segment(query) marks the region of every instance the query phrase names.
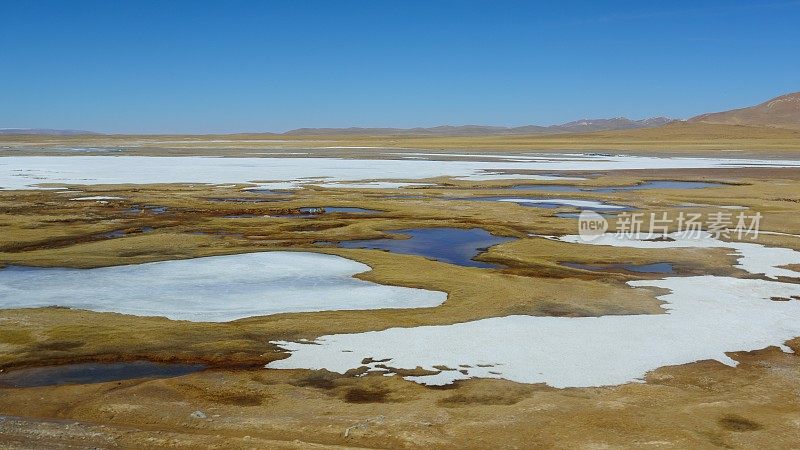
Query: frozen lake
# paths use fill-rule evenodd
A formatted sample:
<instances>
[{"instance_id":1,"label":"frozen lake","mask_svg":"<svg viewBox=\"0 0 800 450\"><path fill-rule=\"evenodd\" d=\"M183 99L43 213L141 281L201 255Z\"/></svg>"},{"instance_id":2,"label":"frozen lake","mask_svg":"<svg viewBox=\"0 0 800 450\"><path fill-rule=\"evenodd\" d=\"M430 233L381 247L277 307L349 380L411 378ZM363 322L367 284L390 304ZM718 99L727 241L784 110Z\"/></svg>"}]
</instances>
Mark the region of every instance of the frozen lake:
<instances>
[{"instance_id":1,"label":"frozen lake","mask_svg":"<svg viewBox=\"0 0 800 450\"><path fill-rule=\"evenodd\" d=\"M787 350L783 343L800 335L800 284L767 280L712 276L692 276L627 282L632 287L656 287L670 290L657 298L664 301L664 314L587 317L551 317L511 316L485 319L451 325L396 328L373 332L323 336L311 343L277 342L279 346L292 352L289 358L271 363L266 367L322 369L340 372L367 365L372 371L390 373L372 363L362 364L363 359L385 360L382 364L391 368L412 369L419 367L433 371L434 375L405 377L421 383L439 385L470 377L501 378L526 383L544 383L556 387L581 387L611 385L640 381L649 371L665 366L684 364L702 360L714 360L733 366L737 363L725 353L755 350L775 345ZM622 239L610 234L586 244L577 236L566 236L556 239L581 245L605 245L647 248L729 248L738 258L737 267L751 274L775 278L779 276L800 278L800 273L780 266L800 263L800 252L790 249L765 247L755 243L723 242L705 234L696 238L674 232L669 242L646 241L647 235Z\"/></svg>"},{"instance_id":2,"label":"frozen lake","mask_svg":"<svg viewBox=\"0 0 800 450\"><path fill-rule=\"evenodd\" d=\"M467 197L453 198L453 200L488 201L515 203L521 206L535 207L540 208L553 209L565 207L572 207L576 209L597 211L608 210L620 211L634 209L629 206L614 204L593 200L586 200L563 198L517 198L502 196L490 196L486 197Z\"/></svg>"},{"instance_id":3,"label":"frozen lake","mask_svg":"<svg viewBox=\"0 0 800 450\"><path fill-rule=\"evenodd\" d=\"M369 266L337 256L304 252L261 252L88 269L9 267L0 271L0 309L57 306L103 312L113 312L142 316L163 316L171 319L205 322L218 322L279 313L336 310L357 310L391 308L414 308L438 306L446 300L446 293L405 287L387 286L357 279L353 275L370 270Z\"/></svg>"},{"instance_id":4,"label":"frozen lake","mask_svg":"<svg viewBox=\"0 0 800 450\"><path fill-rule=\"evenodd\" d=\"M610 156L583 154L560 154L554 155L519 156L498 155L480 156L480 160L450 159L445 160L421 159L364 159L267 157L259 158L181 157L109 156L54 156L0 157L0 187L4 189L31 189L42 183L71 184L98 184L205 183L214 184L251 183L269 189L284 189L310 184L341 188L395 188L409 185L396 180L421 180L439 177L449 177L472 181L513 179L544 180L560 180L559 176L511 174L502 171L537 170L555 172L573 170L592 171L632 169L763 167L800 167L800 161L677 157L669 158L618 155Z\"/></svg>"},{"instance_id":5,"label":"frozen lake","mask_svg":"<svg viewBox=\"0 0 800 450\"><path fill-rule=\"evenodd\" d=\"M671 293L658 297L665 302L665 314L591 317L553 317L509 316L448 325L390 329L373 332L324 336L311 343L277 342L280 346L292 352L290 358L270 363L267 368L294 368L325 369L341 373L365 365L377 371L374 363L362 364L363 359L386 360L380 364L395 368L413 369L419 366L439 374L405 378L425 384L439 385L470 377L501 378L524 383L545 383L554 387L580 387L622 384L639 380L648 372L660 367L711 359L730 365L737 364L725 352L754 350L773 345L778 346L800 334L800 301L771 301L772 296L788 297L800 294L800 285L760 280L707 276L629 282L632 287L652 286L670 289ZM452 370L439 370L433 366L446 366Z\"/></svg>"}]
</instances>

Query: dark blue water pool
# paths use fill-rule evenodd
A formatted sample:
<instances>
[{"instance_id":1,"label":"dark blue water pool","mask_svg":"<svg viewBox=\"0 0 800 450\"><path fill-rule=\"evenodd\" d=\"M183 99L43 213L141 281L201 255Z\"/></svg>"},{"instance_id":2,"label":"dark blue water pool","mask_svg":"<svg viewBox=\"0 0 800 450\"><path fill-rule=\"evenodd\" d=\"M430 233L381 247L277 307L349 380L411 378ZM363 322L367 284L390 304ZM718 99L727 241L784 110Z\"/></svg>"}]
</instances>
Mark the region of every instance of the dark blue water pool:
<instances>
[{"instance_id":1,"label":"dark blue water pool","mask_svg":"<svg viewBox=\"0 0 800 450\"><path fill-rule=\"evenodd\" d=\"M86 363L27 368L9 371L0 374L0 386L13 387L30 387L69 384L86 384L142 378L167 378L180 376L200 371L207 367L201 364L176 364L158 363L146 361L135 361L133 362L111 363Z\"/></svg>"},{"instance_id":2,"label":"dark blue water pool","mask_svg":"<svg viewBox=\"0 0 800 450\"><path fill-rule=\"evenodd\" d=\"M284 190L278 190L263 188L257 188L255 189L245 189L244 191L248 193L260 194L267 195L285 195L291 192Z\"/></svg>"},{"instance_id":3,"label":"dark blue water pool","mask_svg":"<svg viewBox=\"0 0 800 450\"><path fill-rule=\"evenodd\" d=\"M382 211L353 207L336 207L325 206L323 209L325 213L344 213L367 214L371 214L380 213L384 211Z\"/></svg>"},{"instance_id":4,"label":"dark blue water pool","mask_svg":"<svg viewBox=\"0 0 800 450\"><path fill-rule=\"evenodd\" d=\"M709 182L687 181L657 180L655 181L650 181L640 184L632 186L597 188L595 188L593 192L611 192L636 190L659 189L701 189L726 186L726 184Z\"/></svg>"},{"instance_id":5,"label":"dark blue water pool","mask_svg":"<svg viewBox=\"0 0 800 450\"><path fill-rule=\"evenodd\" d=\"M391 233L406 235L409 239L383 239L343 241L338 245L347 248L362 248L379 249L399 253L423 256L427 258L462 266L486 268L494 268L498 265L477 261L473 259L489 247L513 240L513 238L495 236L480 228L467 229L451 228L423 228L415 229L392 230Z\"/></svg>"},{"instance_id":6,"label":"dark blue water pool","mask_svg":"<svg viewBox=\"0 0 800 450\"><path fill-rule=\"evenodd\" d=\"M648 181L640 184L629 186L593 187L570 185L518 185L512 186L508 189L514 190L535 191L570 192L596 192L603 193L655 189L701 189L726 186L726 184L710 182L688 181L658 180L653 181Z\"/></svg>"},{"instance_id":7,"label":"dark blue water pool","mask_svg":"<svg viewBox=\"0 0 800 450\"><path fill-rule=\"evenodd\" d=\"M623 270L638 273L655 273L672 274L674 271L672 264L668 263L634 264L606 264L598 265L573 263L566 262L561 264L561 265L572 268L591 271L604 271Z\"/></svg>"}]
</instances>

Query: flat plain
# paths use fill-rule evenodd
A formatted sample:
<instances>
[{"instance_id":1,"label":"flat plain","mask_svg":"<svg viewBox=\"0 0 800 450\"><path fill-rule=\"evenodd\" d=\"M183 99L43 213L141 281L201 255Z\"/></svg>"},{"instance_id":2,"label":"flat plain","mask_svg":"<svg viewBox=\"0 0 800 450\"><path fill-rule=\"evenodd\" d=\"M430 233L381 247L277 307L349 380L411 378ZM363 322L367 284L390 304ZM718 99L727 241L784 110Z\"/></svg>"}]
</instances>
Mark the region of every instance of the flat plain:
<instances>
[{"instance_id":1,"label":"flat plain","mask_svg":"<svg viewBox=\"0 0 800 450\"><path fill-rule=\"evenodd\" d=\"M402 339L344 370L298 364L302 346L335 342L338 336L460 324L517 316L563 321L670 314L668 289L656 286L663 281L713 276L787 293L759 299L767 308L784 308L786 320L769 326L789 330L796 319L798 276L769 277L770 270L797 272L800 262L784 262L763 272L742 266L742 254L724 246L658 248L580 244L562 238L577 234L581 201L597 205L623 205L627 211L668 215L759 212L763 217L755 244L793 254L800 251L800 160L800 131L680 122L655 129L549 136L412 137L406 136L3 136L0 142L6 184L17 188L0 190L0 273L39 269L54 277L68 269L133 268L152 263L269 252L328 255L316 268L318 279L301 270L281 283L315 297L316 311L267 313L226 320L172 320L158 315L99 312L88 298L85 308L64 308L70 290L53 296L53 306L21 308L10 281L0 291L6 309L0 310L0 437L11 446L78 446L263 448L354 447L485 447L644 448L791 447L800 441L799 336L746 348L730 348L720 357L658 365L627 381L587 385L520 382L493 361L412 365L391 360ZM488 248L466 241L452 244L486 267L460 265L429 255L338 245L342 242L414 238L401 230L433 229L482 230L504 240ZM341 309L343 299L316 287L341 282L321 276L338 257L365 266L339 276L374 285L443 294L444 300L421 306ZM54 366L144 362L202 367L188 374L21 386L12 374ZM140 182L124 174L97 181L97 169L73 167L62 159L121 157L160 158L189 168L185 179ZM193 159L221 158L252 167L251 157L266 165L263 177L227 181L192 168ZM227 299L248 294L227 285L207 287L215 310L231 307ZM120 304L133 287L158 300L165 297L152 280L144 276L117 292ZM712 182L705 188L627 189L650 181ZM593 350L595 342L576 341L563 349L563 355ZM624 269L658 264L670 266L671 274ZM688 321L685 333L712 340ZM340 167L363 167L367 171L341 176ZM430 345L464 347L457 337ZM711 282L702 291L711 298L721 285ZM507 347L537 345L524 336ZM262 266L252 263L238 271L258 273ZM293 171L316 172L304 177L285 176ZM588 369L577 366L560 367L561 373ZM42 167L45 156L60 165ZM565 193L551 186L579 187ZM624 355L628 342L616 342ZM548 208L523 202L544 201Z\"/></svg>"}]
</instances>

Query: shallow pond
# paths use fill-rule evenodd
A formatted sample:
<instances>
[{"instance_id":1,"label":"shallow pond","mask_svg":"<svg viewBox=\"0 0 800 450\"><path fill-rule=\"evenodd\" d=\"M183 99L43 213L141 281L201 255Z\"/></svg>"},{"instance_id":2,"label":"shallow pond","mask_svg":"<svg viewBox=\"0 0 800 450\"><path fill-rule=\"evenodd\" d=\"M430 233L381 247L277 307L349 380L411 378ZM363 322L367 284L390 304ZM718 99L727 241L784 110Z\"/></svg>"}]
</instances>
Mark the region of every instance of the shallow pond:
<instances>
[{"instance_id":1,"label":"shallow pond","mask_svg":"<svg viewBox=\"0 0 800 450\"><path fill-rule=\"evenodd\" d=\"M128 234L143 233L148 233L154 231L154 228L149 226L144 226L138 229L128 230L115 230L105 233L100 236L110 239L120 238L130 235Z\"/></svg>"},{"instance_id":2,"label":"shallow pond","mask_svg":"<svg viewBox=\"0 0 800 450\"><path fill-rule=\"evenodd\" d=\"M592 191L599 192L606 192L629 191L638 190L661 189L703 189L728 186L726 184L710 182L686 181L662 180L658 180L654 181L649 181L641 184L630 186L614 187L596 188Z\"/></svg>"},{"instance_id":3,"label":"shallow pond","mask_svg":"<svg viewBox=\"0 0 800 450\"><path fill-rule=\"evenodd\" d=\"M517 185L507 188L511 190L534 191L569 192L593 192L606 193L626 191L657 189L700 189L726 186L726 184L710 182L688 181L659 180L649 181L640 184L628 186L619 186L599 187L568 185Z\"/></svg>"},{"instance_id":4,"label":"shallow pond","mask_svg":"<svg viewBox=\"0 0 800 450\"><path fill-rule=\"evenodd\" d=\"M649 273L670 274L675 273L672 264L668 263L634 264L584 264L564 262L561 265L572 268L590 271L608 271L621 270L638 273Z\"/></svg>"},{"instance_id":5,"label":"shallow pond","mask_svg":"<svg viewBox=\"0 0 800 450\"><path fill-rule=\"evenodd\" d=\"M324 213L346 213L367 214L382 213L383 211L353 207L332 207L326 206L322 208Z\"/></svg>"},{"instance_id":6,"label":"shallow pond","mask_svg":"<svg viewBox=\"0 0 800 450\"><path fill-rule=\"evenodd\" d=\"M124 211L125 214L136 215L148 212L156 215L163 214L167 211L167 207L163 206L133 206Z\"/></svg>"},{"instance_id":7,"label":"shallow pond","mask_svg":"<svg viewBox=\"0 0 800 450\"><path fill-rule=\"evenodd\" d=\"M409 239L393 239L389 238L381 239L342 241L337 245L347 248L364 248L385 250L398 253L422 256L427 258L463 266L485 268L495 268L497 265L479 261L472 259L490 247L514 239L512 238L495 236L480 228L467 229L453 228L422 228L414 229L391 230L391 233L405 235Z\"/></svg>"},{"instance_id":8,"label":"shallow pond","mask_svg":"<svg viewBox=\"0 0 800 450\"><path fill-rule=\"evenodd\" d=\"M9 267L0 270L0 309L57 306L103 312L113 312L143 316L163 316L171 319L210 322L228 321L247 317L292 312L432 307L441 304L447 297L443 292L378 284L354 278L355 274L371 270L367 265L338 256L304 252L281 252L275 251L177 260L90 269Z\"/></svg>"},{"instance_id":9,"label":"shallow pond","mask_svg":"<svg viewBox=\"0 0 800 450\"><path fill-rule=\"evenodd\" d=\"M248 193L268 195L287 195L292 193L285 190L281 190L262 188L249 188L243 190Z\"/></svg>"},{"instance_id":10,"label":"shallow pond","mask_svg":"<svg viewBox=\"0 0 800 450\"><path fill-rule=\"evenodd\" d=\"M0 373L0 386L15 387L32 387L71 384L81 384L98 383L143 378L167 378L180 376L204 370L206 366L202 364L176 364L158 363L146 361L135 361L133 362L109 363L84 363L53 366L26 368Z\"/></svg>"}]
</instances>

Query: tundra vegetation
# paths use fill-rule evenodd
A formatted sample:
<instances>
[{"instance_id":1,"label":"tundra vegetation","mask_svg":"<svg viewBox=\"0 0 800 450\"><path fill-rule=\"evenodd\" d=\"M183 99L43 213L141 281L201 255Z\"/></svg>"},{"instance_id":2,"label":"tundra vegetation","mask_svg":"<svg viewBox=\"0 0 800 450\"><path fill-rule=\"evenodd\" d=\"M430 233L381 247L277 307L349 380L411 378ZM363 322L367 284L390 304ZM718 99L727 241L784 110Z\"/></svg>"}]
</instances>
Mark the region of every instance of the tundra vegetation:
<instances>
[{"instance_id":1,"label":"tundra vegetation","mask_svg":"<svg viewBox=\"0 0 800 450\"><path fill-rule=\"evenodd\" d=\"M446 292L442 305L422 308L347 310L273 314L223 322L188 321L53 307L0 310L0 366L4 373L56 365L139 362L192 364L206 369L176 376L123 379L94 383L17 387L0 377L0 441L13 446L44 442L49 445L192 446L303 448L310 446L407 447L490 447L501 441L507 446L580 446L757 447L789 447L800 439L796 385L800 375L800 338L754 351L729 353L737 367L706 360L654 369L639 383L567 389L498 379L473 378L438 387L425 386L402 378L424 375L431 369L392 368L391 362L368 361L346 373L305 369L265 369L264 365L290 357L276 342L311 340L327 335L457 323L514 315L573 318L665 313L660 288L633 288L627 282L660 278L665 274L629 271L615 265L670 264L675 276L713 275L743 278L760 278L736 267L737 257L729 248L642 248L584 245L541 237L576 234L575 206L545 208L498 201L473 201L474 197L563 198L618 204L646 213L714 212L725 206L762 214L760 245L800 250L800 168L769 167L723 168L574 171L559 173L579 180L475 180L438 177L418 185L389 189L358 189L309 185L293 190L249 191L246 182L223 185L188 183L48 186L54 189L0 190L0 265L13 266L93 268L265 251L312 252L339 256L370 266L354 277L379 284ZM407 153L433 150L471 161L473 152L508 154L586 150L676 156L787 158L800 146L800 131L680 122L662 128L593 133L589 135L458 137L373 136L280 136L241 135L233 136L2 136L0 156L74 155L76 147L91 155L273 157L399 158L370 147L394 148ZM339 246L342 241L408 237L397 231L422 228L481 229L506 240L475 256L488 267L468 267L410 254ZM718 182L703 189L588 190L577 192L511 188L520 185L571 185L591 188L633 185L655 180ZM378 363L395 375L365 371Z\"/></svg>"}]
</instances>

